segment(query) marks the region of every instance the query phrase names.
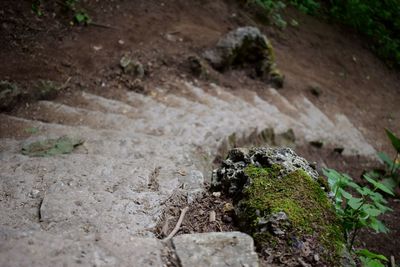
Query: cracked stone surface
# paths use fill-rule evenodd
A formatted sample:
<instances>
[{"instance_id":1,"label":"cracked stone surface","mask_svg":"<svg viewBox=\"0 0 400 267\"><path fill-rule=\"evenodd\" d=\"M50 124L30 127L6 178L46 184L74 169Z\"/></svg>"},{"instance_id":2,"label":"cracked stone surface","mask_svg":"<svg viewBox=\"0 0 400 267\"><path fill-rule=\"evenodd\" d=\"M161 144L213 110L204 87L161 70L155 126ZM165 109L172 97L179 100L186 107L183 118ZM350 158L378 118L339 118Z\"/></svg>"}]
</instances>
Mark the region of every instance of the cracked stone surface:
<instances>
[{"instance_id":1,"label":"cracked stone surface","mask_svg":"<svg viewBox=\"0 0 400 267\"><path fill-rule=\"evenodd\" d=\"M73 98L78 99L77 104L68 104L52 101L40 101L30 106L26 114L18 117L0 113L2 128L9 127L15 132L30 128L37 128L37 132L23 139L0 133L0 266L71 266L79 264L83 266L156 266L160 261L155 248L159 242L154 237L153 230L169 197L177 190L185 190L191 199L202 189L202 180L211 181L211 164L221 144L231 135L246 137L272 127L277 134L293 129L298 144L322 139L326 144L339 145L346 148L343 154L375 155L375 150L343 114L324 114L304 96L299 95L295 101L289 101L273 89L268 89L268 102L250 91L246 97L236 96L224 88L211 83L208 91L185 81L176 79L177 93L172 93L162 87L154 89L154 95L145 95L129 92L119 101L84 92L76 92L68 103L74 103ZM35 141L59 137L65 135L85 140L84 144L70 154L44 158L23 156L20 152L23 145Z\"/></svg>"}]
</instances>

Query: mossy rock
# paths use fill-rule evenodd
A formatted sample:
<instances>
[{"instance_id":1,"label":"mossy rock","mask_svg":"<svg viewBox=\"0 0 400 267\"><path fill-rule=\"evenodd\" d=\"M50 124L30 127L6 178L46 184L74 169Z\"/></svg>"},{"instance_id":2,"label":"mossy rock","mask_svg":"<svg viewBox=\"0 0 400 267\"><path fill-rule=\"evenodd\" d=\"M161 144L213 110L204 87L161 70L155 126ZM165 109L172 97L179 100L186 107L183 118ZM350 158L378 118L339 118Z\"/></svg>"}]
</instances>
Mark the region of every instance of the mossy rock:
<instances>
[{"instance_id":1,"label":"mossy rock","mask_svg":"<svg viewBox=\"0 0 400 267\"><path fill-rule=\"evenodd\" d=\"M320 183L320 178L317 172L302 158L297 156L290 148L256 148L251 150L241 149L234 149L230 151L222 167L214 172L213 179L214 188L222 191L233 198L238 225L245 232L253 236L258 248L261 252L271 248L274 253L286 253L292 255L300 255L306 263L317 264L312 256L318 254L320 263L330 266L349 266L344 262L345 248L345 242L341 223L334 210L333 205ZM307 246L310 251L309 255L302 255L303 246Z\"/></svg>"},{"instance_id":2,"label":"mossy rock","mask_svg":"<svg viewBox=\"0 0 400 267\"><path fill-rule=\"evenodd\" d=\"M210 63L212 67L221 72L234 68L250 69L259 78L269 83L276 88L281 88L283 85L284 76L279 71L276 66L275 58L272 45L265 35L263 35L259 29L255 27L241 27L230 32L219 40L215 48L207 51L202 56Z\"/></svg>"},{"instance_id":3,"label":"mossy rock","mask_svg":"<svg viewBox=\"0 0 400 267\"><path fill-rule=\"evenodd\" d=\"M302 170L297 170L289 174L282 177L280 175L281 166L275 165L269 168L256 167L251 165L245 169L245 175L249 177L250 181L243 191L243 196L236 206L236 212L240 223L243 229L252 234L256 242L260 246L268 246L278 236L289 241L294 239L298 240L302 240L309 237L316 239L319 244L318 251L323 251L327 261L332 263L337 262L340 257L344 244L343 232L340 222L336 216L331 202L318 183ZM275 217L281 217L280 221Z\"/></svg>"}]
</instances>

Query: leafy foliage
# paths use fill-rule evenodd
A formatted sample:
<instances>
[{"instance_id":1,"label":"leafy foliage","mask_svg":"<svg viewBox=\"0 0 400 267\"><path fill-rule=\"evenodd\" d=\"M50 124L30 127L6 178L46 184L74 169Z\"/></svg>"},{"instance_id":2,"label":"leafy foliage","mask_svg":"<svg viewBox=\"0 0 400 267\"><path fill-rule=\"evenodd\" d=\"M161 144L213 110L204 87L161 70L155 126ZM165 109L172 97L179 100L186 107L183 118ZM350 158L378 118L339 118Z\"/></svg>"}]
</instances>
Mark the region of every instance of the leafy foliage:
<instances>
[{"instance_id":1,"label":"leafy foliage","mask_svg":"<svg viewBox=\"0 0 400 267\"><path fill-rule=\"evenodd\" d=\"M361 186L354 182L350 176L338 172L332 169L325 169L324 173L328 178L328 183L332 192L336 212L342 220L342 224L345 231L345 236L349 250L353 249L354 241L361 228L370 228L379 233L387 233L389 229L377 218L382 214L392 209L386 206L387 202L378 190L382 191L390 195L394 195L392 191L382 183L377 181L373 178L374 173L370 174L365 174L364 178L369 182L370 186ZM361 250L356 252L365 266L383 266L381 260L387 260L384 256L370 252L367 250ZM350 192L358 192L357 196Z\"/></svg>"},{"instance_id":2,"label":"leafy foliage","mask_svg":"<svg viewBox=\"0 0 400 267\"><path fill-rule=\"evenodd\" d=\"M400 67L400 0L332 0L328 1L316 0L254 0L250 2L256 2L265 8L273 24L282 28L286 27L287 23L281 14L281 12L288 4L294 6L304 13L315 15L319 12L323 12L338 23L350 26L370 39L370 48L374 51L391 66ZM323 10L319 7L323 6L328 7Z\"/></svg>"},{"instance_id":3,"label":"leafy foliage","mask_svg":"<svg viewBox=\"0 0 400 267\"><path fill-rule=\"evenodd\" d=\"M372 41L372 47L377 53L380 56L390 64L394 66L400 67L400 0L330 0L330 15L339 22L351 26L361 33L369 37Z\"/></svg>"},{"instance_id":4,"label":"leafy foliage","mask_svg":"<svg viewBox=\"0 0 400 267\"><path fill-rule=\"evenodd\" d=\"M56 2L58 6L60 6L62 11L73 14L72 16L73 20L71 23L75 22L79 25L85 25L89 24L91 20L90 17L86 11L80 7L80 1L78 0L61 0L63 1L58 1ZM44 9L45 4L49 1L41 0L33 0L32 2L32 6L31 8L34 13L39 17L44 15Z\"/></svg>"},{"instance_id":5,"label":"leafy foliage","mask_svg":"<svg viewBox=\"0 0 400 267\"><path fill-rule=\"evenodd\" d=\"M363 265L363 266L370 267L383 267L386 265L382 263L382 261L387 262L388 262L388 260L385 256L378 254L373 253L365 249L363 249L361 250L355 251L355 254L358 255Z\"/></svg>"},{"instance_id":6,"label":"leafy foliage","mask_svg":"<svg viewBox=\"0 0 400 267\"><path fill-rule=\"evenodd\" d=\"M278 0L255 0L253 1L265 8L269 17L271 18L271 22L275 25L281 28L285 28L288 24L281 14L281 11L288 5L284 1ZM319 3L314 0L289 0L288 3L298 8L302 12L310 14L314 14L319 7ZM297 26L297 21L291 19L291 25Z\"/></svg>"},{"instance_id":7,"label":"leafy foliage","mask_svg":"<svg viewBox=\"0 0 400 267\"><path fill-rule=\"evenodd\" d=\"M386 172L382 175L375 173L373 174L380 178L385 186L393 190L399 185L400 181L399 177L400 177L399 170L400 172L400 163L399 159L400 151L400 139L393 133L389 129L385 129L387 135L392 144L392 145L396 152L395 156L392 160L386 153L382 152L378 153L378 156L386 166Z\"/></svg>"}]
</instances>

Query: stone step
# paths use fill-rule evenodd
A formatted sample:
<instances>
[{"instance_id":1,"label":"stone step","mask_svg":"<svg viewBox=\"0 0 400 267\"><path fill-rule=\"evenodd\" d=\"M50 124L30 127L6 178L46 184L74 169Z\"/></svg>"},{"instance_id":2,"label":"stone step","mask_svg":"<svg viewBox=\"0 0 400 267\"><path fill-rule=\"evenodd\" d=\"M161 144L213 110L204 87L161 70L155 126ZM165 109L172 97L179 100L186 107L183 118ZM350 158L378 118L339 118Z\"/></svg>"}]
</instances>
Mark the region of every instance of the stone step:
<instances>
[{"instance_id":1,"label":"stone step","mask_svg":"<svg viewBox=\"0 0 400 267\"><path fill-rule=\"evenodd\" d=\"M170 262L168 256L176 255L182 267L204 266L223 267L240 267L244 266L255 267L259 266L258 257L254 250L254 243L251 237L243 233L237 232L229 232L194 234L183 235L172 238L173 248L159 240L152 238L134 237L125 231L114 229L107 233L93 233L78 240L57 234L42 232L33 232L17 233L10 229L3 229L5 239L9 241L3 244L0 253L0 265L12 267L17 266L106 266L158 267L169 266Z\"/></svg>"},{"instance_id":2,"label":"stone step","mask_svg":"<svg viewBox=\"0 0 400 267\"><path fill-rule=\"evenodd\" d=\"M19 266L43 266L47 267L60 266L120 266L147 267L151 266L160 267L164 266L162 261L163 245L159 240L151 238L146 238L134 237L123 231L113 230L107 233L92 234L79 240L72 239L62 235L44 232L33 232L20 233L18 238L8 238L1 240L2 248L0 251L0 266L6 266L10 267Z\"/></svg>"}]
</instances>

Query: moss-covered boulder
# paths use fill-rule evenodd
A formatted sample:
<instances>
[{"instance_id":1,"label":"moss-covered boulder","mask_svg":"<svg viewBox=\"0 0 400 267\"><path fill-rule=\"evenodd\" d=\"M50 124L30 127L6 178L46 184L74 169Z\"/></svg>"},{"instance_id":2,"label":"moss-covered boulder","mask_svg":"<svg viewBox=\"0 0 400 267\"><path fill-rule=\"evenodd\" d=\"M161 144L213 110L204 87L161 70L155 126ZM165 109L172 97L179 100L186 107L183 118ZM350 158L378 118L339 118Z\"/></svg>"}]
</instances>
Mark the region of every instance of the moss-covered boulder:
<instances>
[{"instance_id":1,"label":"moss-covered boulder","mask_svg":"<svg viewBox=\"0 0 400 267\"><path fill-rule=\"evenodd\" d=\"M233 68L243 68L252 69L254 74L258 77L268 82L276 88L282 88L284 77L277 68L272 46L266 36L262 34L258 28L254 27L241 27L230 32L219 40L215 48L207 51L202 55L213 67L219 71L224 71Z\"/></svg>"},{"instance_id":2,"label":"moss-covered boulder","mask_svg":"<svg viewBox=\"0 0 400 267\"><path fill-rule=\"evenodd\" d=\"M215 190L220 190L233 198L238 225L244 231L252 235L261 253L267 253L263 256L275 262L283 254L292 255L294 259L299 259L310 264L325 264L329 266L340 266L347 265L344 261L345 243L340 222L335 213L331 202L319 181L319 175L308 163L305 159L298 156L290 148L258 148L254 149L234 149L230 151L228 156L220 168L213 172L212 185Z\"/></svg>"}]
</instances>

